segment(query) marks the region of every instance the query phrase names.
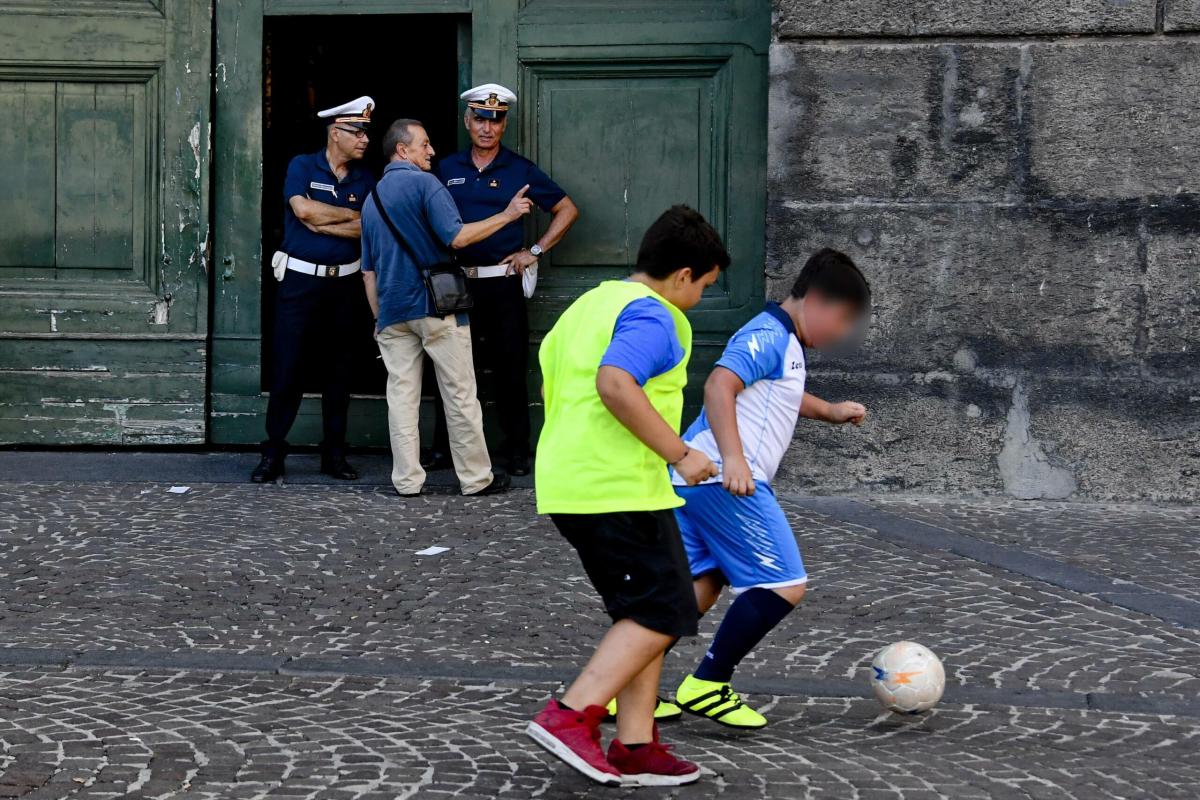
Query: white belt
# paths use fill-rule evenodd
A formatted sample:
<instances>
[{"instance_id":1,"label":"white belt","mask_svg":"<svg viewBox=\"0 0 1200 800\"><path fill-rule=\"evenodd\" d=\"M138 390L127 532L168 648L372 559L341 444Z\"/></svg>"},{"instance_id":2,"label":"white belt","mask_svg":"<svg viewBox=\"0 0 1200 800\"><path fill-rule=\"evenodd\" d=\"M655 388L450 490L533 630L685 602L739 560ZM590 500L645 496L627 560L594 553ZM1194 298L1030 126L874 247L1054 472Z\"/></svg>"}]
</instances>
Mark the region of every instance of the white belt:
<instances>
[{"instance_id":1,"label":"white belt","mask_svg":"<svg viewBox=\"0 0 1200 800\"><path fill-rule=\"evenodd\" d=\"M464 266L463 271L467 273L467 278L504 278L517 273L511 264L498 264L491 266ZM538 261L535 261L526 268L538 265Z\"/></svg>"},{"instance_id":2,"label":"white belt","mask_svg":"<svg viewBox=\"0 0 1200 800\"><path fill-rule=\"evenodd\" d=\"M463 268L468 278L488 278L505 277L511 275L516 274L510 264L500 264L496 265L468 267Z\"/></svg>"},{"instance_id":3,"label":"white belt","mask_svg":"<svg viewBox=\"0 0 1200 800\"><path fill-rule=\"evenodd\" d=\"M360 259L351 263L342 265L320 265L287 256L286 268L308 275L320 277L342 277L353 274L360 270Z\"/></svg>"}]
</instances>

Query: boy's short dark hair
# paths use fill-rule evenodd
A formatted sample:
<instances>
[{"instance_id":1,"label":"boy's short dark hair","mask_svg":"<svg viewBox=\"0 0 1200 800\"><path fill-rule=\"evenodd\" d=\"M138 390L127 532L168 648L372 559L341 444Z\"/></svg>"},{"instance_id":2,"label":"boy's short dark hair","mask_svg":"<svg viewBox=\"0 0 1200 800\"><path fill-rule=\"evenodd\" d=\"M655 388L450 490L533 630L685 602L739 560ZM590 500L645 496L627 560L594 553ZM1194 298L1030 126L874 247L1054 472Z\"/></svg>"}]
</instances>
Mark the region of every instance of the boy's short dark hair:
<instances>
[{"instance_id":1,"label":"boy's short dark hair","mask_svg":"<svg viewBox=\"0 0 1200 800\"><path fill-rule=\"evenodd\" d=\"M643 237L639 248L635 270L660 280L685 267L691 268L693 280L716 268L724 270L730 265L730 257L716 230L696 211L685 205L675 205L663 213L649 228Z\"/></svg>"},{"instance_id":2,"label":"boy's short dark hair","mask_svg":"<svg viewBox=\"0 0 1200 800\"><path fill-rule=\"evenodd\" d=\"M871 290L868 281L851 259L842 252L828 248L824 248L813 254L804 265L791 290L791 296L795 298L804 297L810 289L815 289L828 299L850 303L860 310L866 310L870 304Z\"/></svg>"}]
</instances>

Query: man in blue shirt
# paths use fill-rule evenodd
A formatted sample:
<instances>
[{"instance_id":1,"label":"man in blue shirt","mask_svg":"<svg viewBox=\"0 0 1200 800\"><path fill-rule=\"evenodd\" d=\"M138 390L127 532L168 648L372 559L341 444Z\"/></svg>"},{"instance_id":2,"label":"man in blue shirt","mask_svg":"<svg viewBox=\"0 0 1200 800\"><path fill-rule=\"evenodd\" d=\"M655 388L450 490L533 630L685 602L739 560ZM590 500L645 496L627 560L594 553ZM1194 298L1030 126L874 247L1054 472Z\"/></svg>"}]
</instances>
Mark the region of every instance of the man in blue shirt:
<instances>
[{"instance_id":1,"label":"man in blue shirt","mask_svg":"<svg viewBox=\"0 0 1200 800\"><path fill-rule=\"evenodd\" d=\"M462 249L485 239L529 212L532 202L524 196L529 187L514 187L502 211L483 220L464 224L447 189L429 172L434 151L422 123L401 118L392 123L384 139L384 151L391 158L371 200L362 212L362 263L367 298L376 318L376 338L389 375L387 386L389 428L393 455L392 483L400 496L411 497L421 493L426 475L419 458L419 413L423 363L426 353L433 362L448 421L451 454L463 495L481 495L503 491L510 481L505 473L493 473L485 441L471 354L471 333L465 318L436 315L423 278L423 270L449 260L449 248Z\"/></svg>"},{"instance_id":2,"label":"man in blue shirt","mask_svg":"<svg viewBox=\"0 0 1200 800\"><path fill-rule=\"evenodd\" d=\"M471 147L440 160L435 173L451 194L465 222L480 221L502 210L515 189L528 184L528 198L553 217L541 238L526 248L522 221L516 220L485 240L462 249L459 254L463 263L477 268L470 285L475 304L470 313L476 364L480 372L488 372L502 436L500 451L508 460L508 471L515 475L528 475L530 470L530 433L528 383L529 329L525 294L522 285L524 271L536 267L538 258L557 244L578 217L578 209L564 191L533 163L501 145L510 104L516 102L516 95L499 84L485 84L466 91L460 97L468 102L463 121L472 141ZM433 448L425 463L433 469L448 466L445 419L438 407Z\"/></svg>"},{"instance_id":3,"label":"man in blue shirt","mask_svg":"<svg viewBox=\"0 0 1200 800\"><path fill-rule=\"evenodd\" d=\"M284 474L288 434L298 413L303 393L304 358L316 356L323 377L322 398L323 432L321 471L338 479L355 480L359 475L344 459L349 398L349 359L344 349L354 319L362 301L362 280L359 273L360 209L376 180L360 163L369 141L367 131L374 102L367 96L343 105L319 112L318 117L332 120L326 131L326 147L314 153L296 156L289 164L284 184L285 218L283 248L272 256L272 264L278 284L271 372L272 377L266 419L266 438L261 459L250 480L269 483Z\"/></svg>"}]
</instances>

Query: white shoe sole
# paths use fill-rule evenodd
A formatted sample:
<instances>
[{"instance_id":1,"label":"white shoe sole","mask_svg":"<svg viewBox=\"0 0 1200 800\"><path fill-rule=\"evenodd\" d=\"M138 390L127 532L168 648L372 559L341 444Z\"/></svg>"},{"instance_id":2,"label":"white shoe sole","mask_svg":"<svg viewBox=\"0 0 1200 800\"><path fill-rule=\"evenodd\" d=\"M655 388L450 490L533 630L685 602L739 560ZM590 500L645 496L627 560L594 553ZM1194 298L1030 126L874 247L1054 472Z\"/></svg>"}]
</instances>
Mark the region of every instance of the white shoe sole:
<instances>
[{"instance_id":1,"label":"white shoe sole","mask_svg":"<svg viewBox=\"0 0 1200 800\"><path fill-rule=\"evenodd\" d=\"M701 770L681 776L647 773L627 775L622 775L622 785L627 786L658 787L676 786L685 785L698 781L701 775Z\"/></svg>"},{"instance_id":2,"label":"white shoe sole","mask_svg":"<svg viewBox=\"0 0 1200 800\"><path fill-rule=\"evenodd\" d=\"M571 767L587 777L598 783L613 786L627 785L622 776L600 771L589 764L581 758L568 747L536 722L530 722L526 729L526 734L539 745Z\"/></svg>"}]
</instances>

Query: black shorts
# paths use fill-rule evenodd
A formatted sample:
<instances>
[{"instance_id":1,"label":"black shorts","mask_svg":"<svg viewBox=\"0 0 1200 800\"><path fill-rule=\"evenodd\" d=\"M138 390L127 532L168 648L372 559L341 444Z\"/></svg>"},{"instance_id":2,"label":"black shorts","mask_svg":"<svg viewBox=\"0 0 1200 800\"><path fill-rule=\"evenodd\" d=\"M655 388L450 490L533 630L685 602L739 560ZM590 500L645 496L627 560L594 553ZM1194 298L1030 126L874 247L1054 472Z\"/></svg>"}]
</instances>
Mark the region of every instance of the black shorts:
<instances>
[{"instance_id":1,"label":"black shorts","mask_svg":"<svg viewBox=\"0 0 1200 800\"><path fill-rule=\"evenodd\" d=\"M589 514L552 514L551 518L560 532L576 550L587 574L613 620L630 619L651 630L675 637L697 635L699 614L692 585L692 577L673 510Z\"/></svg>"}]
</instances>

